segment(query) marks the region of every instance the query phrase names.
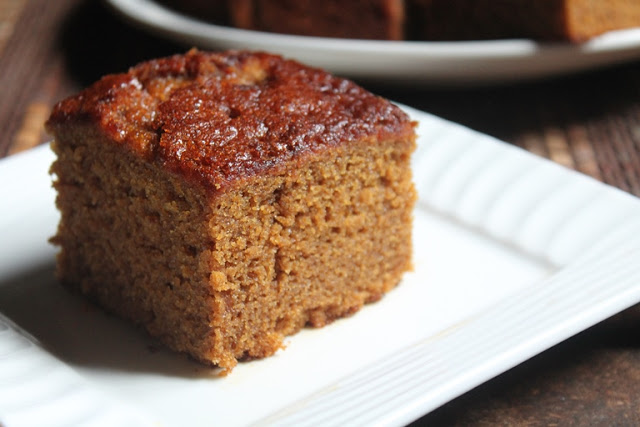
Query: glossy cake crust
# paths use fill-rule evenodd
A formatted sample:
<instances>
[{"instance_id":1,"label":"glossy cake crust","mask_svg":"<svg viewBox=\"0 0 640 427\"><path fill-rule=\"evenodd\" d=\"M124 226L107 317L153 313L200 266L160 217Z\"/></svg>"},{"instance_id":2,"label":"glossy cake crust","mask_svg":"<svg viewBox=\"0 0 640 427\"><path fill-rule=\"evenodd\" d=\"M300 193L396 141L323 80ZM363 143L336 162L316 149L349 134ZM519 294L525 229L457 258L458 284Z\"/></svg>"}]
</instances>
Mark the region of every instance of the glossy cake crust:
<instances>
[{"instance_id":1,"label":"glossy cake crust","mask_svg":"<svg viewBox=\"0 0 640 427\"><path fill-rule=\"evenodd\" d=\"M209 188L219 189L230 183L268 171L276 171L278 166L348 141L366 137L381 139L400 133L411 135L414 127L399 108L348 80L266 53L235 52L220 54L193 50L185 54L146 62L130 69L127 73L106 76L83 92L56 105L46 127L53 133L71 124L94 123L112 140L129 147L145 158L200 182Z\"/></svg>"}]
</instances>

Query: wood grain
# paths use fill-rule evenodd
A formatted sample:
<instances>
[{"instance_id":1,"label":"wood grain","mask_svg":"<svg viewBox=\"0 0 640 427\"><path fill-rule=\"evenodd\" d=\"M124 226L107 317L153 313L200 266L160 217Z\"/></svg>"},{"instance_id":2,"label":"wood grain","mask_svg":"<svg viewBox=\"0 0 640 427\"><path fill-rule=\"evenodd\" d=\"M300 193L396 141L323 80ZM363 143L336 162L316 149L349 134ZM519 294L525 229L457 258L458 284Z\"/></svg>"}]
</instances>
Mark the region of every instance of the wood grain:
<instances>
[{"instance_id":1,"label":"wood grain","mask_svg":"<svg viewBox=\"0 0 640 427\"><path fill-rule=\"evenodd\" d=\"M33 113L33 107L29 108L34 101L43 102L50 107L53 101L47 91L47 74L52 72L51 65L56 63L60 53L56 35L60 32L62 23L72 4L66 1L32 0L23 5L21 13L17 14L15 22L0 57L0 69L11 71L0 73L0 85L3 101L0 105L0 124L3 140L9 140L0 149L0 156L6 155L10 151L8 147L17 145L16 138L19 131L29 124L31 119L27 117L28 112Z\"/></svg>"},{"instance_id":2,"label":"wood grain","mask_svg":"<svg viewBox=\"0 0 640 427\"><path fill-rule=\"evenodd\" d=\"M3 0L0 4L0 53L1 53L11 35L14 31L15 25L22 10L26 3L24 0Z\"/></svg>"}]
</instances>

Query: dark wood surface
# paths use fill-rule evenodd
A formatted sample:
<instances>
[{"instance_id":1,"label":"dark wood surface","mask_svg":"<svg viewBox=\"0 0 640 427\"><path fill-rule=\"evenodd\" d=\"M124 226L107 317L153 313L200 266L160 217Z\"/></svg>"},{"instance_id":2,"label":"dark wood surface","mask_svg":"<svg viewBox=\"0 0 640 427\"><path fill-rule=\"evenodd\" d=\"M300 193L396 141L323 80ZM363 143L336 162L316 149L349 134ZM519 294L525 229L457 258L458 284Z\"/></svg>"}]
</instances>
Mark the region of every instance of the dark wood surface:
<instances>
[{"instance_id":1,"label":"dark wood surface","mask_svg":"<svg viewBox=\"0 0 640 427\"><path fill-rule=\"evenodd\" d=\"M392 99L466 125L591 176L640 197L640 61L588 73L513 85L476 88L393 88L369 82L364 86ZM106 73L121 71L142 60L184 51L187 47L155 37L131 26L98 2L89 0L0 0L0 158L48 141L42 125L55 101L80 89ZM433 425L640 425L640 306L636 306L568 340L443 406L417 422Z\"/></svg>"}]
</instances>

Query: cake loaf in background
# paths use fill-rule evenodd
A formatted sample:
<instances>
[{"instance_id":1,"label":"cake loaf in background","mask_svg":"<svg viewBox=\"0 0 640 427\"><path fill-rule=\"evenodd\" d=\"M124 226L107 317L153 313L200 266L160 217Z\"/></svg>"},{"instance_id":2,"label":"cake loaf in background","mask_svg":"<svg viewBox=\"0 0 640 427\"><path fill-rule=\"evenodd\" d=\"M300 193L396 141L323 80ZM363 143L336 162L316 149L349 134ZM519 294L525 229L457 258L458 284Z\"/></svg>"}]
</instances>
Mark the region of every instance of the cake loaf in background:
<instances>
[{"instance_id":1,"label":"cake loaf in background","mask_svg":"<svg viewBox=\"0 0 640 427\"><path fill-rule=\"evenodd\" d=\"M318 2L307 0L219 0L215 1L193 0L178 2L170 0L161 0L175 9L203 19L211 19L212 14L217 14L216 22L224 22L239 28L287 34L362 39L411 40L469 40L519 38L527 38L550 41L565 40L576 42L584 41L609 31L640 26L640 1L634 0L369 0L333 0Z\"/></svg>"}]
</instances>

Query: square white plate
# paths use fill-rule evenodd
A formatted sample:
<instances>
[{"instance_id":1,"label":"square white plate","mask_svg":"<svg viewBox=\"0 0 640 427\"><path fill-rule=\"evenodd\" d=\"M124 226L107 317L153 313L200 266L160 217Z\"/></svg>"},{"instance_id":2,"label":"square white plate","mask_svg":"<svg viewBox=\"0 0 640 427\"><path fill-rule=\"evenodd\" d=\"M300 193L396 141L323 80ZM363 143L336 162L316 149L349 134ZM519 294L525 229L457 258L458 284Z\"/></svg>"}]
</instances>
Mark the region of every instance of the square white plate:
<instances>
[{"instance_id":1,"label":"square white plate","mask_svg":"<svg viewBox=\"0 0 640 427\"><path fill-rule=\"evenodd\" d=\"M9 427L25 425L132 425L193 426L267 424L290 425L402 425L576 333L640 301L640 201L634 197L484 135L418 111L406 109L419 123L419 147L414 157L414 172L419 194L414 226L415 271L407 275L398 288L353 316L320 329L307 329L287 339L287 348L270 358L240 364L229 376L221 378L212 370L162 348L140 331L73 296L57 285L52 275L55 251L46 241L54 233L58 217L47 170L54 156L46 146L0 161L0 336L0 422Z\"/></svg>"}]
</instances>

